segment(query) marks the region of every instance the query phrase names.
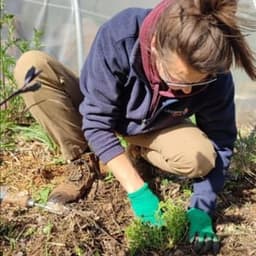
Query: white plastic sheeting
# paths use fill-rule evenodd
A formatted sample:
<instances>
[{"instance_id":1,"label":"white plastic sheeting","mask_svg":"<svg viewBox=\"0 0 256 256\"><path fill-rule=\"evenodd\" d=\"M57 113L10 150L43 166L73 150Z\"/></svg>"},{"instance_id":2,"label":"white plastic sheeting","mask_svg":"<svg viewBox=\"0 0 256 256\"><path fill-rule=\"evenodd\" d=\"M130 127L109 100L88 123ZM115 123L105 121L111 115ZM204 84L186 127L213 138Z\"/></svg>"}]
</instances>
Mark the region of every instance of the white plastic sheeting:
<instances>
[{"instance_id":1,"label":"white plastic sheeting","mask_svg":"<svg viewBox=\"0 0 256 256\"><path fill-rule=\"evenodd\" d=\"M44 33L42 42L44 47L43 50L54 56L59 60L72 69L77 72L80 70L85 57L87 54L93 39L97 31L99 26L117 12L125 8L133 6L144 6L138 3L134 0L125 1L113 0L110 1L98 0L15 0L5 0L5 7L6 11L15 14L16 18L16 23L18 36L25 39L31 39L34 28L41 30ZM149 8L155 5L159 1L152 0L147 2L147 7Z\"/></svg>"},{"instance_id":2,"label":"white plastic sheeting","mask_svg":"<svg viewBox=\"0 0 256 256\"><path fill-rule=\"evenodd\" d=\"M116 13L121 10L128 7L142 7L151 8L157 4L160 0L149 0L145 1L129 0L119 1L121 0L24 0L5 0L5 11L16 15L16 30L18 37L26 39L31 39L34 28L41 30L43 34L42 42L44 51L54 56L60 61L78 74L97 31L100 25ZM236 97L238 122L256 124L256 82L252 82L244 72L234 69L234 75L237 89L237 93ZM256 0L239 0L238 16L256 25ZM247 38L248 41L256 52L256 32L252 32Z\"/></svg>"}]
</instances>

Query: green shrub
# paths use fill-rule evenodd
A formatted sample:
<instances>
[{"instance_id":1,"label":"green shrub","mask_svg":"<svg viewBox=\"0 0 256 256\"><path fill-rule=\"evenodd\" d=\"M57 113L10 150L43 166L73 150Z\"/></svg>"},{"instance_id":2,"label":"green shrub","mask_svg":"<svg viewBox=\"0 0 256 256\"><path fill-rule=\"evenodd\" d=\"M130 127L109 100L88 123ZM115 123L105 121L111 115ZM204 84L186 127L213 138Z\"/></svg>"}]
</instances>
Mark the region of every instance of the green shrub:
<instances>
[{"instance_id":1,"label":"green shrub","mask_svg":"<svg viewBox=\"0 0 256 256\"><path fill-rule=\"evenodd\" d=\"M165 202L160 202L160 208L163 213L162 216L163 220L165 224L166 234L168 243L167 248L171 248L178 242L182 239L186 231L187 226L187 222L186 213L182 206L181 202L175 202L169 199Z\"/></svg>"},{"instance_id":2,"label":"green shrub","mask_svg":"<svg viewBox=\"0 0 256 256\"><path fill-rule=\"evenodd\" d=\"M170 249L174 247L179 241L181 241L185 234L187 229L187 220L185 210L180 202L175 202L171 200L164 201L166 202L161 202L159 207L162 212L161 218L163 221L163 226L161 227L155 226L145 223L138 219L134 219L130 225L126 227L125 232L126 239L128 243L129 250L131 255L135 255L144 251L149 250L165 251L166 249Z\"/></svg>"},{"instance_id":3,"label":"green shrub","mask_svg":"<svg viewBox=\"0 0 256 256\"><path fill-rule=\"evenodd\" d=\"M142 223L139 219L134 219L131 224L127 227L126 226L125 232L126 238L128 242L129 250L131 255L135 255L137 252L141 252L146 249L155 249L162 248L164 244L163 245L164 237L165 233L161 231L161 229L156 226L152 226L146 223Z\"/></svg>"}]
</instances>

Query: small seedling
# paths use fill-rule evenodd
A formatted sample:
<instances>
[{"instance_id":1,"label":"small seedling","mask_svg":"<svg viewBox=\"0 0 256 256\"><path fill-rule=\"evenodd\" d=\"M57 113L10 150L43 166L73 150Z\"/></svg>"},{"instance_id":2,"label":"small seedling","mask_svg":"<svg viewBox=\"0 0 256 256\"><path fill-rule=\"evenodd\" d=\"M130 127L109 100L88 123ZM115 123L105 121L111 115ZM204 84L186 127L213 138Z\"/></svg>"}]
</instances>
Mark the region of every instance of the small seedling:
<instances>
[{"instance_id":1,"label":"small seedling","mask_svg":"<svg viewBox=\"0 0 256 256\"><path fill-rule=\"evenodd\" d=\"M118 138L122 146L122 147L127 148L128 146L128 142L124 139L126 138L124 138L120 135L119 134Z\"/></svg>"},{"instance_id":2,"label":"small seedling","mask_svg":"<svg viewBox=\"0 0 256 256\"><path fill-rule=\"evenodd\" d=\"M28 227L25 232L24 234L24 238L29 238L33 236L37 231L37 228L34 226L30 227Z\"/></svg>"},{"instance_id":3,"label":"small seedling","mask_svg":"<svg viewBox=\"0 0 256 256\"><path fill-rule=\"evenodd\" d=\"M165 178L166 179L162 179L161 184L163 186L168 186L169 182L169 180Z\"/></svg>"},{"instance_id":4,"label":"small seedling","mask_svg":"<svg viewBox=\"0 0 256 256\"><path fill-rule=\"evenodd\" d=\"M44 186L46 187L41 188L41 190L39 190L35 196L35 201L36 201L41 204L46 204L46 203L48 199L48 197L52 189L52 187L48 186Z\"/></svg>"},{"instance_id":5,"label":"small seedling","mask_svg":"<svg viewBox=\"0 0 256 256\"><path fill-rule=\"evenodd\" d=\"M48 255L50 256L49 251L49 247L48 243L51 238L52 234L51 235L54 226L50 221L43 227L42 231L43 233L46 237L45 241L44 242L44 255L48 256Z\"/></svg>"},{"instance_id":6,"label":"small seedling","mask_svg":"<svg viewBox=\"0 0 256 256\"><path fill-rule=\"evenodd\" d=\"M184 188L183 191L183 196L186 198L190 198L192 195L192 190L189 188Z\"/></svg>"},{"instance_id":7,"label":"small seedling","mask_svg":"<svg viewBox=\"0 0 256 256\"><path fill-rule=\"evenodd\" d=\"M77 246L76 248L75 246L75 255L80 256L86 255L85 254L85 253L83 249Z\"/></svg>"},{"instance_id":8,"label":"small seedling","mask_svg":"<svg viewBox=\"0 0 256 256\"><path fill-rule=\"evenodd\" d=\"M114 181L113 180L115 179L115 177L111 171L109 171L104 179L104 180L106 183L110 183Z\"/></svg>"},{"instance_id":9,"label":"small seedling","mask_svg":"<svg viewBox=\"0 0 256 256\"><path fill-rule=\"evenodd\" d=\"M48 237L49 237L52 231L53 225L51 222L48 222L47 225L44 226L42 230L44 234Z\"/></svg>"}]
</instances>

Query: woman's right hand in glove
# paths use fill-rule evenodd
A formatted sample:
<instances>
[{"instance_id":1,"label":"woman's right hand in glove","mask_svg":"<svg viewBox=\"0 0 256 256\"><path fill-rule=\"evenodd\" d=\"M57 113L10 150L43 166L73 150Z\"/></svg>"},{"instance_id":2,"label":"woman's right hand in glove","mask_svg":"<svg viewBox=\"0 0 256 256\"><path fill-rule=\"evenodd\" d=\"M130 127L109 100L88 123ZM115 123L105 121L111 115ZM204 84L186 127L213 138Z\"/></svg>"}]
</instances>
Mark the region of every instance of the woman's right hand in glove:
<instances>
[{"instance_id":1,"label":"woman's right hand in glove","mask_svg":"<svg viewBox=\"0 0 256 256\"><path fill-rule=\"evenodd\" d=\"M160 219L159 212L159 200L157 196L151 191L147 183L144 183L144 185L136 191L132 193L128 193L128 198L130 201L132 209L136 216L137 217L143 221L141 222L148 223L154 225L161 226L162 224L161 217Z\"/></svg>"}]
</instances>

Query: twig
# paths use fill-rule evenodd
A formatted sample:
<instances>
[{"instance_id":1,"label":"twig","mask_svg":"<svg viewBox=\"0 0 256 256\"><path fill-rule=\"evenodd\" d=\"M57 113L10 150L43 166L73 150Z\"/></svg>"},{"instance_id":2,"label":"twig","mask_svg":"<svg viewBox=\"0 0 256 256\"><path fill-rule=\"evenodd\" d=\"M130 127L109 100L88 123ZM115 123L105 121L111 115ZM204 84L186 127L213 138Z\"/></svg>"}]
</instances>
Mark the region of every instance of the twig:
<instances>
[{"instance_id":1,"label":"twig","mask_svg":"<svg viewBox=\"0 0 256 256\"><path fill-rule=\"evenodd\" d=\"M94 218L93 216L89 216L87 215L85 216L84 212L79 212L81 211L74 210L75 211L73 212L81 217L87 217L87 218L89 217L92 222L95 226L95 227L101 231L111 239L113 240L120 245L122 245L121 241L120 241L112 236L109 232L100 226Z\"/></svg>"},{"instance_id":2,"label":"twig","mask_svg":"<svg viewBox=\"0 0 256 256\"><path fill-rule=\"evenodd\" d=\"M62 247L64 247L67 246L63 243L51 242L46 242L50 245L58 246Z\"/></svg>"}]
</instances>

